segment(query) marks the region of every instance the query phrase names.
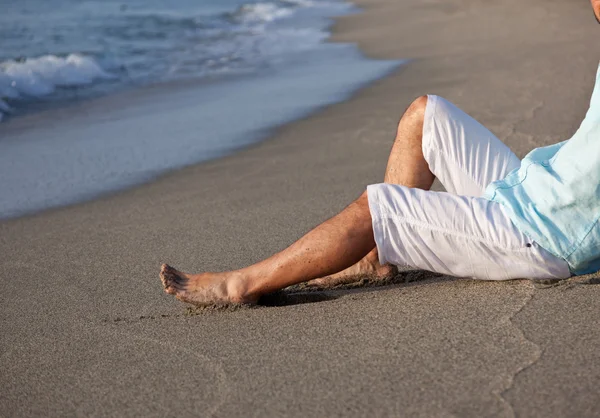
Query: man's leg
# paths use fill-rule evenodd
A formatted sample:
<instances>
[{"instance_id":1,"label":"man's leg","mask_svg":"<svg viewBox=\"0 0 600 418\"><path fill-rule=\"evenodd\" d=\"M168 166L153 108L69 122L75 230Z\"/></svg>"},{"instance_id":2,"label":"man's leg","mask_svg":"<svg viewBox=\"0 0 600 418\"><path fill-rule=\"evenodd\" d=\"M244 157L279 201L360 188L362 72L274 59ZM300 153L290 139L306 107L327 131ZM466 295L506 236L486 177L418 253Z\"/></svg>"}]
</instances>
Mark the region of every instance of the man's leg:
<instances>
[{"instance_id":1,"label":"man's leg","mask_svg":"<svg viewBox=\"0 0 600 418\"><path fill-rule=\"evenodd\" d=\"M181 300L193 303L209 303L254 301L262 294L316 278L323 278L320 282L312 280L314 285L331 285L353 281L365 275L383 277L393 274L394 268L390 265L380 266L373 236L366 192L359 199L338 215L316 228L290 247L264 261L244 269L232 272L191 275L179 272L168 266L163 266L161 276L166 292L175 295ZM428 97L423 96L416 99L405 112L399 123L395 140L388 161L385 177L385 182L429 190L434 178L424 158L421 145L424 115ZM333 276L326 276L333 273L339 273Z\"/></svg>"},{"instance_id":2,"label":"man's leg","mask_svg":"<svg viewBox=\"0 0 600 418\"><path fill-rule=\"evenodd\" d=\"M364 257L375 245L366 191L359 198L340 213L317 227L286 249L265 260L243 269L235 271L220 273L187 274L179 272L167 265L163 265L160 276L166 292L185 302L197 304L211 304L255 302L260 296L294 284L325 276L342 270L352 265Z\"/></svg>"},{"instance_id":3,"label":"man's leg","mask_svg":"<svg viewBox=\"0 0 600 418\"><path fill-rule=\"evenodd\" d=\"M390 156L385 181L407 190L428 189L437 176L449 192L467 196L480 196L489 182L502 178L520 163L516 156L486 128L452 104L436 96L420 97L410 106L399 124L397 137ZM367 197L366 193L340 214L315 229L287 249L264 261L242 270L228 273L189 275L179 272L167 266L163 266L161 276L166 291L192 303L208 303L253 301L262 294L294 284L342 271L362 259L362 265L369 264L380 272L385 270L385 266L378 264L378 255L375 246ZM419 210L418 204L407 205L405 210ZM427 264L412 263L413 267L429 269ZM434 201L438 200L435 193L429 197ZM434 213L422 213L430 217ZM459 271L449 273L459 275Z\"/></svg>"},{"instance_id":4,"label":"man's leg","mask_svg":"<svg viewBox=\"0 0 600 418\"><path fill-rule=\"evenodd\" d=\"M470 116L448 101L438 96L423 96L414 101L402 118L398 127L398 133L391 152L385 176L385 183L403 186L416 189L429 189L435 176L439 180L448 192L457 195L480 197L489 183L504 178L509 172L520 165L520 161L509 148L492 133ZM380 264L381 258L375 248L367 257L345 271L328 277L311 281L309 285L320 287L329 287L337 284L350 282L366 276L379 277L391 274L393 270L390 266Z\"/></svg>"},{"instance_id":5,"label":"man's leg","mask_svg":"<svg viewBox=\"0 0 600 418\"><path fill-rule=\"evenodd\" d=\"M384 183L396 184L408 187L429 190L435 178L434 174L430 170L428 164L424 156L422 146L424 118L428 100L427 96L420 96L407 108L398 125L396 137L389 156L384 179Z\"/></svg>"},{"instance_id":6,"label":"man's leg","mask_svg":"<svg viewBox=\"0 0 600 418\"><path fill-rule=\"evenodd\" d=\"M403 115L398 125L397 132L388 160L384 182L414 188L429 190L435 178L434 174L430 170L423 152L422 144L424 117L428 99L427 96L421 96L412 102ZM377 248L373 248L368 255L349 268L335 274L309 281L307 285L313 287L329 287L354 282L366 277L373 279L383 279L396 273L397 269L393 265L380 265Z\"/></svg>"}]
</instances>

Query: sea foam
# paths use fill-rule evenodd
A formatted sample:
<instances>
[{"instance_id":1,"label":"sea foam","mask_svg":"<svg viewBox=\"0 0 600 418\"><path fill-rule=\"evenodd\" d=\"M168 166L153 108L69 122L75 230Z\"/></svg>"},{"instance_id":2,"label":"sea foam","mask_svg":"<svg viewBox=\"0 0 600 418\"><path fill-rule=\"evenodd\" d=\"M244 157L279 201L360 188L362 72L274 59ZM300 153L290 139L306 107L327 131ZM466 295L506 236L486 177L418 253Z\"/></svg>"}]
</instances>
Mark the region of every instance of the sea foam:
<instances>
[{"instance_id":1,"label":"sea foam","mask_svg":"<svg viewBox=\"0 0 600 418\"><path fill-rule=\"evenodd\" d=\"M28 58L24 60L8 60L0 63L0 121L4 113L10 113L10 106L2 99L18 99L28 97L40 97L53 93L57 87L74 87L88 85L99 79L110 79L114 76L104 70L93 58L77 54L71 54L65 57L61 57L53 55L47 55L36 58Z\"/></svg>"},{"instance_id":2,"label":"sea foam","mask_svg":"<svg viewBox=\"0 0 600 418\"><path fill-rule=\"evenodd\" d=\"M240 19L245 22L269 22L292 15L293 11L289 8L284 8L274 3L262 2L261 3L249 4L241 6L237 13Z\"/></svg>"},{"instance_id":3,"label":"sea foam","mask_svg":"<svg viewBox=\"0 0 600 418\"><path fill-rule=\"evenodd\" d=\"M35 24L23 19L21 31L11 30L2 33L2 29L23 18L16 7L11 14L0 16L0 36L4 45L0 53L0 117L12 113L16 116L30 105L39 101L57 103L116 92L125 87L134 87L178 80L255 74L278 71L287 65L296 66L301 54L321 48L321 44L329 35L327 17L348 12L351 8L350 4L336 0L232 0L229 8L204 9L194 7L189 10L171 7L169 0L157 0L152 8L104 6L95 9L90 25L79 23L90 17L77 8L71 9L67 25L61 16L46 16ZM105 4L100 0L90 0L90 4ZM27 38L41 40L37 43L23 41ZM135 4L144 0L131 0ZM61 52L72 51L69 56Z\"/></svg>"}]
</instances>

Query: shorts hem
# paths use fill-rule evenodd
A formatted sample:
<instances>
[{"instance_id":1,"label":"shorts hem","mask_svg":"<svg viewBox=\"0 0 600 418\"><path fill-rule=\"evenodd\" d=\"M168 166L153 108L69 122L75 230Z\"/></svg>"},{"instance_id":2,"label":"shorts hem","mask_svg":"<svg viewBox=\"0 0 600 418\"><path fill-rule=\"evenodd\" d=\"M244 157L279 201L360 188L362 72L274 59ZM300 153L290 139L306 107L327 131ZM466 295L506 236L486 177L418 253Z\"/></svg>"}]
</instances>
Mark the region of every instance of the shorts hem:
<instances>
[{"instance_id":1,"label":"shorts hem","mask_svg":"<svg viewBox=\"0 0 600 418\"><path fill-rule=\"evenodd\" d=\"M367 190L368 203L372 221L372 226L375 244L378 251L378 258L380 265L386 265L388 262L384 257L383 251L384 247L384 239L385 229L382 224L384 218L382 215L378 199L378 190L376 185L368 185Z\"/></svg>"}]
</instances>

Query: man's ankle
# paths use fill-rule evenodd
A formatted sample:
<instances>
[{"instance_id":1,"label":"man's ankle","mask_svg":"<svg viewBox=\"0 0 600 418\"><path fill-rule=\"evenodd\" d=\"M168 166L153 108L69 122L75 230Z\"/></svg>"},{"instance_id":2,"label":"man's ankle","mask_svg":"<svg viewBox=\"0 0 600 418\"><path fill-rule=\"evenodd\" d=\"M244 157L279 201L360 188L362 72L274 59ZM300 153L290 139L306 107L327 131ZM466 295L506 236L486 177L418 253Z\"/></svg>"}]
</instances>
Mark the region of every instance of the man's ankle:
<instances>
[{"instance_id":1,"label":"man's ankle","mask_svg":"<svg viewBox=\"0 0 600 418\"><path fill-rule=\"evenodd\" d=\"M251 302L258 299L258 295L252 295L250 292L248 281L245 276L238 272L232 272L228 278L226 284L226 289L227 295L230 300L235 303L244 303Z\"/></svg>"}]
</instances>

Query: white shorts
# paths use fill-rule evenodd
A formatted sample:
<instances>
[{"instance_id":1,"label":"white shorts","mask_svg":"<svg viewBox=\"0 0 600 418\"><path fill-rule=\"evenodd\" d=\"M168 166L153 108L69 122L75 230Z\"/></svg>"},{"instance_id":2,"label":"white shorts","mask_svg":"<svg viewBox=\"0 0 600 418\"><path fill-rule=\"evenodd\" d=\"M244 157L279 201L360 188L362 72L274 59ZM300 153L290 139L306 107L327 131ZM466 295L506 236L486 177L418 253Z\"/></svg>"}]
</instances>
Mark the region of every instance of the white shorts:
<instances>
[{"instance_id":1,"label":"white shorts","mask_svg":"<svg viewBox=\"0 0 600 418\"><path fill-rule=\"evenodd\" d=\"M549 253L517 229L499 204L480 197L489 183L501 179L520 165L520 161L509 148L478 122L443 98L430 95L426 107L422 139L423 153L431 171L440 181L448 192L427 191L391 184L370 185L367 189L373 228L380 263L417 268L459 277L467 277L489 280L503 280L520 278L539 279L567 278L571 275L566 261Z\"/></svg>"}]
</instances>

